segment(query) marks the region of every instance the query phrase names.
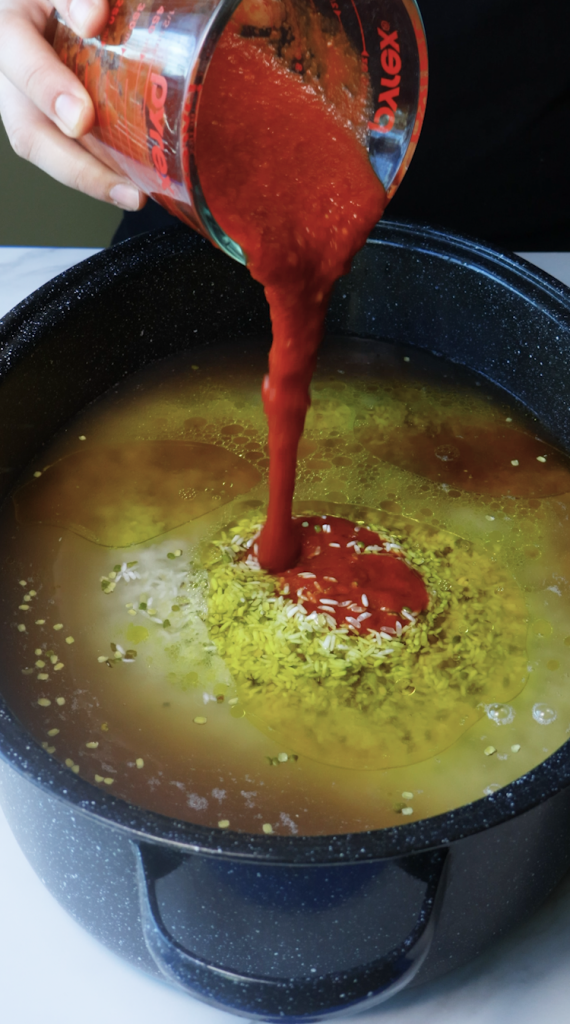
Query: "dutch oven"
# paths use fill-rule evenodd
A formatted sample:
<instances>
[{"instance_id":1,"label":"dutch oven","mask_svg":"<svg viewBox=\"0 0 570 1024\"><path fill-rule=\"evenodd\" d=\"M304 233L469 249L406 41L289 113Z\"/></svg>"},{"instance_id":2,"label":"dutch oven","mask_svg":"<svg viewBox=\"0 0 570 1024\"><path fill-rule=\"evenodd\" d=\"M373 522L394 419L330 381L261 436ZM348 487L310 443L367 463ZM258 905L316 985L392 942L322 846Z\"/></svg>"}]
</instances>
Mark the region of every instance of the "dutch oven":
<instances>
[{"instance_id":1,"label":"dutch oven","mask_svg":"<svg viewBox=\"0 0 570 1024\"><path fill-rule=\"evenodd\" d=\"M367 833L311 837L251 835L208 828L160 816L117 799L69 772L33 740L0 697L0 770L2 807L23 850L53 895L93 935L132 963L210 1003L254 1019L311 1021L374 1006L408 985L419 985L463 964L537 908L570 866L570 741L529 774L487 797L439 816ZM169 354L234 338L241 343L271 332L263 292L244 269L185 228L145 234L92 257L45 285L4 318L0 326L0 466L4 497L28 463L67 421L126 375ZM375 229L348 277L338 283L327 322L331 334L404 343L434 352L493 381L535 414L561 448L570 449L570 291L521 260L443 232L387 221Z\"/></svg>"}]
</instances>

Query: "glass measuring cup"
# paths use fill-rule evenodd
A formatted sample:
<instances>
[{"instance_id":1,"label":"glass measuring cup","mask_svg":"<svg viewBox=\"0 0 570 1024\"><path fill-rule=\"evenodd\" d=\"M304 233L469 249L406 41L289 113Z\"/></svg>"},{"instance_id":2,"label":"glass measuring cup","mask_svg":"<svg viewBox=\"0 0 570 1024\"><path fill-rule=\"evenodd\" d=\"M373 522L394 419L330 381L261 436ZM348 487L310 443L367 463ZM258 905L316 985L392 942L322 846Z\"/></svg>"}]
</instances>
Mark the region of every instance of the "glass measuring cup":
<instances>
[{"instance_id":1,"label":"glass measuring cup","mask_svg":"<svg viewBox=\"0 0 570 1024\"><path fill-rule=\"evenodd\" d=\"M81 39L55 15L49 36L59 57L81 80L94 102L97 123L82 143L103 162L125 174L145 193L242 263L246 263L243 251L216 223L203 196L196 159L196 139L200 123L200 97L211 56L225 25L241 2L234 0L115 0L107 26L99 38ZM393 195L407 169L419 137L425 110L428 80L427 51L422 22L415 0L304 0L331 25L331 37L341 29L359 56L362 71L368 76L374 105L368 123L368 147L371 163L389 198ZM263 33L270 28L275 0L242 0L244 30Z\"/></svg>"}]
</instances>

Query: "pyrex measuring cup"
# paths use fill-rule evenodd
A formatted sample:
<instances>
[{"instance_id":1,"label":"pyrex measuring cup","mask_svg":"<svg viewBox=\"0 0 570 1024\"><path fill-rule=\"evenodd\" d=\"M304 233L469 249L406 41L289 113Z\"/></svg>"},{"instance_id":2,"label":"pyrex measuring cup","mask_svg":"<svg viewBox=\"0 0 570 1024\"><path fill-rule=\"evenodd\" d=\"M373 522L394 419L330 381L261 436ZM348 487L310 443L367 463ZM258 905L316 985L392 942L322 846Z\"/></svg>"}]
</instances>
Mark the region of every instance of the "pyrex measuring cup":
<instances>
[{"instance_id":1,"label":"pyrex measuring cup","mask_svg":"<svg viewBox=\"0 0 570 1024\"><path fill-rule=\"evenodd\" d=\"M58 18L52 29L52 41L57 54L80 79L93 99L96 112L96 127L82 142L102 161L124 173L143 191L180 219L207 237L237 260L246 262L241 248L219 227L209 210L201 189L195 151L196 136L200 129L200 95L210 59L223 28L241 0L116 0L103 34L97 38L81 40ZM299 0L313 5L331 24L331 36L336 18L360 57L362 70L368 75L375 107L368 123L368 144L371 163L389 197L393 195L408 167L420 133L427 96L427 51L421 18L415 0ZM244 0L251 6L252 31L264 32L263 20L271 17L269 0Z\"/></svg>"}]
</instances>

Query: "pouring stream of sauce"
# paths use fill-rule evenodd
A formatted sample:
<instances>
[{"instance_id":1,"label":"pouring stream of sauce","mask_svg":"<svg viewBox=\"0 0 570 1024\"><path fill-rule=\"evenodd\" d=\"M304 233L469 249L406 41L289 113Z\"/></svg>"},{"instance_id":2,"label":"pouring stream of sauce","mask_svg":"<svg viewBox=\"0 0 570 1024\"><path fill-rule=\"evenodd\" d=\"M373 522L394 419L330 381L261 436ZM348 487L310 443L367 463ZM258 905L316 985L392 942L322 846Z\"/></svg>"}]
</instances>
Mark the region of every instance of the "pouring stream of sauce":
<instances>
[{"instance_id":1,"label":"pouring stream of sauce","mask_svg":"<svg viewBox=\"0 0 570 1024\"><path fill-rule=\"evenodd\" d=\"M270 308L273 336L268 373L263 382L263 400L269 426L269 502L267 518L258 542L257 553L261 567L276 574L292 567L301 554L301 526L291 515L298 446L310 402L309 388L324 327L324 320L334 282L349 270L352 257L361 247L386 206L386 195L369 162L363 131L367 117L364 76L353 68L355 55L347 45L326 43L326 93L343 99L333 104L298 73L306 57L301 51L293 56L293 71L263 38L243 35L241 22L234 16L218 43L209 67L200 103L200 129L197 135L197 159L202 188L211 212L225 232L243 247L251 275L263 285ZM353 93L344 84L352 82Z\"/></svg>"}]
</instances>

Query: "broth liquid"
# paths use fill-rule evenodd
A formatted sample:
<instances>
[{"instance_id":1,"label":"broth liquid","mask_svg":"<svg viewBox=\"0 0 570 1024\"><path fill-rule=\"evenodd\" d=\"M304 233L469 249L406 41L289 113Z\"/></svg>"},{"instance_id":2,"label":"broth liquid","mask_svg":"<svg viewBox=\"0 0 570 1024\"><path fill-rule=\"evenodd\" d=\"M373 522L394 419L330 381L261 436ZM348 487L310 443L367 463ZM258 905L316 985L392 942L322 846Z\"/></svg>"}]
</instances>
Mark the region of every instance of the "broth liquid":
<instances>
[{"instance_id":1,"label":"broth liquid","mask_svg":"<svg viewBox=\"0 0 570 1024\"><path fill-rule=\"evenodd\" d=\"M258 382L264 355L257 344L171 358L128 379L74 420L30 469L2 518L3 618L10 640L3 653L6 700L37 741L73 772L131 802L167 815L212 826L259 832L265 825L282 834L329 834L391 826L456 808L508 784L542 761L566 740L569 727L570 567L567 560L570 477L566 460L536 433L537 425L475 379L435 358L387 344L328 339L313 385L313 400L301 446L295 510L301 515L311 508L358 521L373 512L388 532L398 517L444 529L465 540L508 573L521 596L527 621L528 681L517 697L479 709L480 718L448 748L422 762L378 770L343 768L317 761L259 730L245 711L234 681L211 641L205 616L208 574L198 561L203 544L246 515L264 515L267 499L267 435ZM179 495L178 521L163 522L159 496L172 471L149 456L109 489L84 491L81 474L110 448L166 444L194 452L194 485ZM502 494L474 492L475 468L489 451L489 436L497 439L493 459L502 459ZM76 502L59 505L47 487L56 463L68 497L76 484ZM120 540L114 547L95 535L102 521ZM432 453L419 464L409 461L416 441ZM133 495L149 514L134 517L127 512Z\"/></svg>"}]
</instances>

